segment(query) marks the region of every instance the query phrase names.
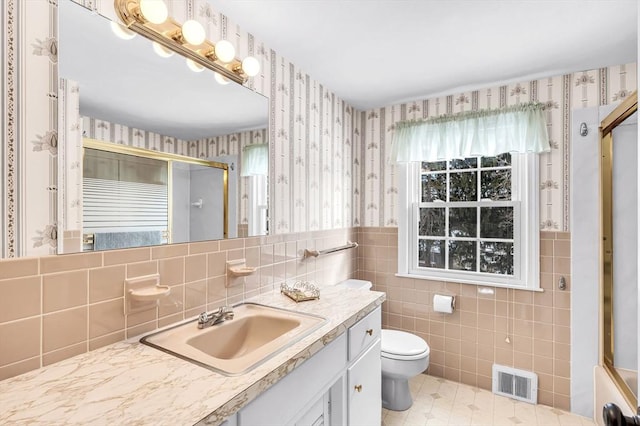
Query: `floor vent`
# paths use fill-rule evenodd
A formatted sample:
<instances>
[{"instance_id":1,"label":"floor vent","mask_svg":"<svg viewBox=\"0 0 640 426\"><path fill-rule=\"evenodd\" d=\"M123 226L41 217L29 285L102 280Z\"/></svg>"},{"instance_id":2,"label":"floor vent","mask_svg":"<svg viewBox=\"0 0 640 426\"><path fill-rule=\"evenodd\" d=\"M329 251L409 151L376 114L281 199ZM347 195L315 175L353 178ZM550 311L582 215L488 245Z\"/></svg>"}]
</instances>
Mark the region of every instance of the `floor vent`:
<instances>
[{"instance_id":1,"label":"floor vent","mask_svg":"<svg viewBox=\"0 0 640 426\"><path fill-rule=\"evenodd\" d=\"M537 404L538 377L535 373L495 364L493 366L493 381L492 389L493 393L530 403Z\"/></svg>"}]
</instances>

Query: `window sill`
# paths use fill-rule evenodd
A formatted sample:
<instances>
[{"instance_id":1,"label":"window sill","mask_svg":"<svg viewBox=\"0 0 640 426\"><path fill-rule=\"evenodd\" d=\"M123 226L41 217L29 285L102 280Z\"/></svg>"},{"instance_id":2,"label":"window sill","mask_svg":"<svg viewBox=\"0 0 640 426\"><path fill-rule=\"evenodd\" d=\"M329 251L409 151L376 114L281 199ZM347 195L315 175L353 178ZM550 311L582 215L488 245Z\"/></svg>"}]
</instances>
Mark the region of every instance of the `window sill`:
<instances>
[{"instance_id":1,"label":"window sill","mask_svg":"<svg viewBox=\"0 0 640 426\"><path fill-rule=\"evenodd\" d=\"M475 285L479 287L485 287L506 288L518 290L537 292L545 292L545 290L541 288L533 288L511 285L506 284L490 283L478 281L453 278L447 278L432 276L414 274L404 273L396 273L395 276L397 277L417 279L457 283Z\"/></svg>"}]
</instances>

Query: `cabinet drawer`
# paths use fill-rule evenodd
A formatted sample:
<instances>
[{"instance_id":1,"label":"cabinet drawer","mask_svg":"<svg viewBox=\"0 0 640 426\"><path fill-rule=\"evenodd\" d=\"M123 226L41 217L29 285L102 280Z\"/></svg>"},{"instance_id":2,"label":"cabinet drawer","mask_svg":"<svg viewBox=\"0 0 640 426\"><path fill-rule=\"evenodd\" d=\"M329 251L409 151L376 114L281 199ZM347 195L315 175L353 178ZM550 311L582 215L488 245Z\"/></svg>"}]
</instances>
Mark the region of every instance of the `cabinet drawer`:
<instances>
[{"instance_id":1,"label":"cabinet drawer","mask_svg":"<svg viewBox=\"0 0 640 426\"><path fill-rule=\"evenodd\" d=\"M381 308L378 307L348 330L349 344L349 361L356 359L363 350L370 346L370 344L374 342L380 338L381 330Z\"/></svg>"}]
</instances>

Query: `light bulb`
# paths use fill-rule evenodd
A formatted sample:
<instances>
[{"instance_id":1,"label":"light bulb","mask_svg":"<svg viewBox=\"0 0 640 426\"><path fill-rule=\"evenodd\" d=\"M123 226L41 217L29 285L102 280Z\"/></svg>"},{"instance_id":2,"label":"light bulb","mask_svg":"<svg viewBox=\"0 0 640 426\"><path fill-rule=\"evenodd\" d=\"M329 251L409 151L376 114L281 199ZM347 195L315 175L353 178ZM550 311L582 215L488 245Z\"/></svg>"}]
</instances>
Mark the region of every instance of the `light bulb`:
<instances>
[{"instance_id":1,"label":"light bulb","mask_svg":"<svg viewBox=\"0 0 640 426\"><path fill-rule=\"evenodd\" d=\"M245 58L242 62L242 69L247 76L252 77L257 76L260 71L260 62L255 58L250 56Z\"/></svg>"},{"instance_id":2,"label":"light bulb","mask_svg":"<svg viewBox=\"0 0 640 426\"><path fill-rule=\"evenodd\" d=\"M127 40L133 39L136 35L137 34L130 30L126 27L125 26L111 20L110 25L112 30L114 34L118 37L122 39Z\"/></svg>"},{"instance_id":3,"label":"light bulb","mask_svg":"<svg viewBox=\"0 0 640 426\"><path fill-rule=\"evenodd\" d=\"M229 79L222 75L216 72L214 75L215 80L220 84L223 85L229 84Z\"/></svg>"},{"instance_id":4,"label":"light bulb","mask_svg":"<svg viewBox=\"0 0 640 426\"><path fill-rule=\"evenodd\" d=\"M215 45L214 49L215 55L221 62L225 63L229 63L234 59L235 55L235 49L229 41L225 40L219 40Z\"/></svg>"},{"instance_id":5,"label":"light bulb","mask_svg":"<svg viewBox=\"0 0 640 426\"><path fill-rule=\"evenodd\" d=\"M173 56L174 52L168 49L157 42L152 42L152 47L155 53L161 57L166 58Z\"/></svg>"},{"instance_id":6,"label":"light bulb","mask_svg":"<svg viewBox=\"0 0 640 426\"><path fill-rule=\"evenodd\" d=\"M154 24L160 24L166 21L168 17L168 11L166 6L163 0L140 0L140 12L145 19L150 22Z\"/></svg>"},{"instance_id":7,"label":"light bulb","mask_svg":"<svg viewBox=\"0 0 640 426\"><path fill-rule=\"evenodd\" d=\"M186 59L186 61L188 68L192 70L194 72L202 72L205 68L201 65L197 63L190 59Z\"/></svg>"},{"instance_id":8,"label":"light bulb","mask_svg":"<svg viewBox=\"0 0 640 426\"><path fill-rule=\"evenodd\" d=\"M196 46L201 44L206 40L206 35L204 27L198 22L194 20L189 20L183 23L182 30L182 34L186 42L192 45Z\"/></svg>"}]
</instances>

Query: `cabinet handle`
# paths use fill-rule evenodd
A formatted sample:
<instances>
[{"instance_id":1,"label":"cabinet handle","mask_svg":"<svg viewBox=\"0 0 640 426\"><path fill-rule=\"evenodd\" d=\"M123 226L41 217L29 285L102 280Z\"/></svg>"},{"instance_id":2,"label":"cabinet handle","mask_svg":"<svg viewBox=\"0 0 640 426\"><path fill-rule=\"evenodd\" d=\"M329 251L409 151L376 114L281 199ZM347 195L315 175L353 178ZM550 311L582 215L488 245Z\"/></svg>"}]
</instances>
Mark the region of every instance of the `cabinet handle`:
<instances>
[{"instance_id":1,"label":"cabinet handle","mask_svg":"<svg viewBox=\"0 0 640 426\"><path fill-rule=\"evenodd\" d=\"M362 385L357 385L354 387L357 392L361 392L362 390Z\"/></svg>"},{"instance_id":2,"label":"cabinet handle","mask_svg":"<svg viewBox=\"0 0 640 426\"><path fill-rule=\"evenodd\" d=\"M370 335L368 336L372 336L373 332L373 329L370 329L366 330L366 333Z\"/></svg>"}]
</instances>

